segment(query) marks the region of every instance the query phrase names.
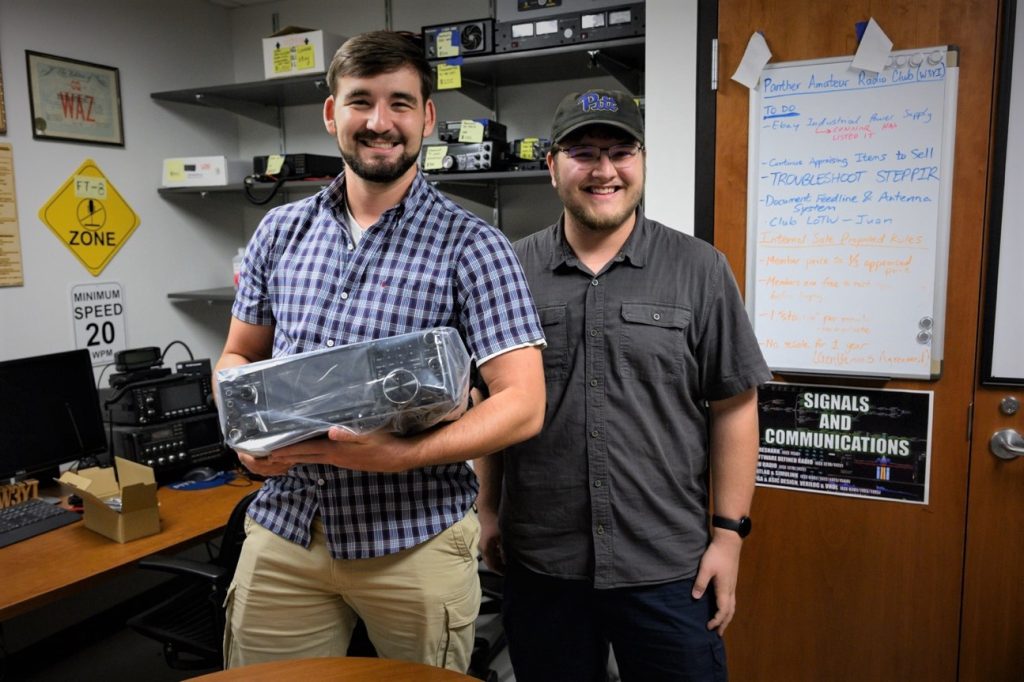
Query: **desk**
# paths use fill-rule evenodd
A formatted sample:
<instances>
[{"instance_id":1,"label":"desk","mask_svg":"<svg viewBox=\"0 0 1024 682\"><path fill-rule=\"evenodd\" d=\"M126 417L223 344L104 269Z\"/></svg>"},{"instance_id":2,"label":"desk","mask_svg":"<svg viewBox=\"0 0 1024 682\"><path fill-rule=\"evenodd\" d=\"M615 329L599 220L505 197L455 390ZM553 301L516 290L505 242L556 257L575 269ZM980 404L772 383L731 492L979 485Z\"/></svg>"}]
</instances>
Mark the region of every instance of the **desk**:
<instances>
[{"instance_id":1,"label":"desk","mask_svg":"<svg viewBox=\"0 0 1024 682\"><path fill-rule=\"evenodd\" d=\"M325 682L475 682L475 678L453 671L417 663L375 658L345 657L329 657L278 661L247 666L213 673L194 678L194 682L277 682L284 679L307 679Z\"/></svg>"},{"instance_id":2,"label":"desk","mask_svg":"<svg viewBox=\"0 0 1024 682\"><path fill-rule=\"evenodd\" d=\"M195 542L215 536L223 527L236 503L248 493L257 489L258 483L250 485L228 485L196 491L179 491L164 487L158 489L161 523L161 533L120 544L87 529L81 521L0 549L0 574L4 587L0 592L0 622L81 590L134 565L138 560L155 553L175 551ZM239 478L236 483L242 484L246 479Z\"/></svg>"}]
</instances>

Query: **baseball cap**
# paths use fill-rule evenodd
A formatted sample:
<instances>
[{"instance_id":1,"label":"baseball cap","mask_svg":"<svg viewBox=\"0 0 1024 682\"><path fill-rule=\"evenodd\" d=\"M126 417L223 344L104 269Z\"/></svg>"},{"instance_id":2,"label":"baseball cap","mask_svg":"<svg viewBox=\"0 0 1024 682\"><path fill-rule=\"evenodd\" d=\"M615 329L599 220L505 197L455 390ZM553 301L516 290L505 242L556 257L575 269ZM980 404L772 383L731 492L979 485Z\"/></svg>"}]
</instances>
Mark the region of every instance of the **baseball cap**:
<instances>
[{"instance_id":1,"label":"baseball cap","mask_svg":"<svg viewBox=\"0 0 1024 682\"><path fill-rule=\"evenodd\" d=\"M615 90L594 89L581 92L576 92L565 96L560 103L553 119L551 140L557 143L571 133L583 127L598 124L616 127L626 132L642 144L644 140L644 130L643 119L638 106L631 95L625 92Z\"/></svg>"}]
</instances>

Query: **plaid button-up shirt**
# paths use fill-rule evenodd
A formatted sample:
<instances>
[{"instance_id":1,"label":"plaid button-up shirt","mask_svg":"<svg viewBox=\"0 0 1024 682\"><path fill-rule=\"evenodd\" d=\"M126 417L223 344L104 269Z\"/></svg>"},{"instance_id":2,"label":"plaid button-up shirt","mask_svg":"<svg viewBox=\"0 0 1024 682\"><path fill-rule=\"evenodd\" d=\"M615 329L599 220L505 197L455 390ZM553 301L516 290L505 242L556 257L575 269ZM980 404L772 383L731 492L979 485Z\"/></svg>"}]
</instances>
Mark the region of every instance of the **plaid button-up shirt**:
<instances>
[{"instance_id":1,"label":"plaid button-up shirt","mask_svg":"<svg viewBox=\"0 0 1024 682\"><path fill-rule=\"evenodd\" d=\"M355 245L346 224L344 173L329 186L310 198L270 210L261 222L246 251L232 314L245 323L274 326L273 357L380 338L440 326L455 327L478 362L517 348L543 344L543 336L529 289L515 254L502 233L449 201L418 174L402 202L383 214ZM394 473L359 472L325 465L296 465L286 475L269 478L248 511L256 522L288 540L309 546L310 524L317 512L321 514L332 556L346 559L382 556L422 543L462 518L475 499L478 481L466 463L453 463Z\"/></svg>"}]
</instances>

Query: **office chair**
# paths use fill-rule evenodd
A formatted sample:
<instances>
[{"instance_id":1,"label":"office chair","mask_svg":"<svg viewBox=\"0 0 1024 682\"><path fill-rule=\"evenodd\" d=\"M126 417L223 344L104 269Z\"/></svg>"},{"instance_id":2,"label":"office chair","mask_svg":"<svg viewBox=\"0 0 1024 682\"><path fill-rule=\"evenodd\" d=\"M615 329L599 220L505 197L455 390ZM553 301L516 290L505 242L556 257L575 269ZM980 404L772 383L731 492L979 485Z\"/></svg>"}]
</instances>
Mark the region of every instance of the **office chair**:
<instances>
[{"instance_id":1,"label":"office chair","mask_svg":"<svg viewBox=\"0 0 1024 682\"><path fill-rule=\"evenodd\" d=\"M127 624L141 634L163 643L165 661L171 668L183 670L196 670L223 666L222 645L225 620L223 602L234 573L245 537L244 524L247 508L258 492L254 491L238 502L228 520L219 549L209 563L185 559L155 555L139 561L139 567L172 573L181 587L164 601L129 619Z\"/></svg>"}]
</instances>

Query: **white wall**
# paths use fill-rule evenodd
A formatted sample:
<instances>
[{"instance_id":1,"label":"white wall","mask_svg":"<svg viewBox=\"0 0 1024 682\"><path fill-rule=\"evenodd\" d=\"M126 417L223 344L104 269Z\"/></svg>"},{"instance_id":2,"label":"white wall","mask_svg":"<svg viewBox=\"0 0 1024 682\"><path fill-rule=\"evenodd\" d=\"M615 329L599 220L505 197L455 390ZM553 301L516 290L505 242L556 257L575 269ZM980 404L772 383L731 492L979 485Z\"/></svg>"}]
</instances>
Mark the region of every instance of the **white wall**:
<instances>
[{"instance_id":1,"label":"white wall","mask_svg":"<svg viewBox=\"0 0 1024 682\"><path fill-rule=\"evenodd\" d=\"M228 81L232 78L228 11L200 0L126 2L94 0L86 5L72 0L0 0L0 61L3 71L8 131L0 140L12 145L25 286L0 288L0 360L75 348L69 289L82 283L119 282L124 290L127 345L163 347L176 338L189 345L196 357L208 357L220 352L227 321L227 309L186 310L168 301L166 292L229 285L231 256L243 238L240 217L213 204L214 223L192 202L171 202L157 194L163 157L205 153L233 155L238 144L235 118L221 112L200 109L186 116L151 99L150 92ZM125 144L123 148L32 139L25 60L26 49L116 67L120 72ZM39 210L86 158L92 158L142 221L99 277L93 277L38 218ZM169 363L186 358L178 347L167 354Z\"/></svg>"},{"instance_id":2,"label":"white wall","mask_svg":"<svg viewBox=\"0 0 1024 682\"><path fill-rule=\"evenodd\" d=\"M645 82L646 100L647 184L645 198L645 212L650 217L689 234L694 234L695 131L696 125L695 109L697 22L697 0L646 0L646 65Z\"/></svg>"}]
</instances>

